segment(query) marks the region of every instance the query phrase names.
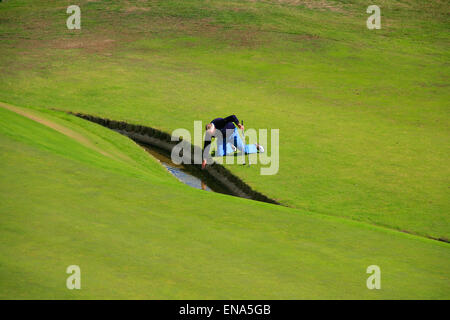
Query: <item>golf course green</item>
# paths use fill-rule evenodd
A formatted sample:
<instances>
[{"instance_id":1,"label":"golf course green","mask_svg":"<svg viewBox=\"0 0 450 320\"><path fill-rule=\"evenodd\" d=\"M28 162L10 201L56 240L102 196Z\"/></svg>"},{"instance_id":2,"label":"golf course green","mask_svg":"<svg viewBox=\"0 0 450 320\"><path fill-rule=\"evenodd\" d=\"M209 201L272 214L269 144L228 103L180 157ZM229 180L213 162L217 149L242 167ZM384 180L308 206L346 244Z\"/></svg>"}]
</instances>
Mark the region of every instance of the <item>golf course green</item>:
<instances>
[{"instance_id":1,"label":"golf course green","mask_svg":"<svg viewBox=\"0 0 450 320\"><path fill-rule=\"evenodd\" d=\"M84 1L17 0L0 3L0 299L450 299L449 149L449 4L445 1L378 1L382 16L380 31L366 28L367 1L250 0L230 1L170 0ZM62 111L76 112L153 127L169 133L180 127L193 131L193 122L236 114L248 128L280 129L280 163L277 175L260 175L260 163L250 166L226 165L227 169L258 191L279 202L280 206L195 189L181 183L128 137ZM70 265L81 266L82 290L66 289L66 269ZM81 30L66 29L66 7L77 3L81 9ZM366 267L381 266L381 290L368 290ZM265 150L270 154L270 140Z\"/></svg>"}]
</instances>

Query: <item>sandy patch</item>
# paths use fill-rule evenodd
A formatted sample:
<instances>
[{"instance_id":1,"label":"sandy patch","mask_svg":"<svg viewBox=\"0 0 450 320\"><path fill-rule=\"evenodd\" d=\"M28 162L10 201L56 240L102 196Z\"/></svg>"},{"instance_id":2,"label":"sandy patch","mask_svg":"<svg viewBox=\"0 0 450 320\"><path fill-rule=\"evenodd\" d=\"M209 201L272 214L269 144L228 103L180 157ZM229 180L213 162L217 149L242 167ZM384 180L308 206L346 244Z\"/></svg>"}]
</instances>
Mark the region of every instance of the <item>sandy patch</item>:
<instances>
[{"instance_id":1,"label":"sandy patch","mask_svg":"<svg viewBox=\"0 0 450 320\"><path fill-rule=\"evenodd\" d=\"M246 1L255 2L259 2L257 1L272 3L277 4L285 4L295 6L304 6L310 9L326 10L335 11L341 11L341 7L340 9L337 4L331 3L325 0L248 0Z\"/></svg>"}]
</instances>

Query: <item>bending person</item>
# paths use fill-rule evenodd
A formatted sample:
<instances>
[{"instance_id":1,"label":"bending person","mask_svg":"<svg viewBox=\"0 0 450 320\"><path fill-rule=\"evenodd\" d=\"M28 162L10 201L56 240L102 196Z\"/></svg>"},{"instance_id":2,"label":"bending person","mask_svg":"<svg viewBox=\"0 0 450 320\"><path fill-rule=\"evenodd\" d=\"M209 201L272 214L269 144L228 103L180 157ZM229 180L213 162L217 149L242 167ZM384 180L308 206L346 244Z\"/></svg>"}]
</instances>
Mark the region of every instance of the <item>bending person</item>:
<instances>
[{"instance_id":1,"label":"bending person","mask_svg":"<svg viewBox=\"0 0 450 320\"><path fill-rule=\"evenodd\" d=\"M235 115L232 115L225 118L216 118L206 125L206 132L204 142L202 169L205 168L207 161L205 156L209 156L209 150L211 142L213 138L217 138L217 156L222 156L234 153L237 149L243 151L247 154L260 152L264 152L264 148L258 144L249 144L245 145L239 134L238 129L245 130L244 126L239 121Z\"/></svg>"}]
</instances>

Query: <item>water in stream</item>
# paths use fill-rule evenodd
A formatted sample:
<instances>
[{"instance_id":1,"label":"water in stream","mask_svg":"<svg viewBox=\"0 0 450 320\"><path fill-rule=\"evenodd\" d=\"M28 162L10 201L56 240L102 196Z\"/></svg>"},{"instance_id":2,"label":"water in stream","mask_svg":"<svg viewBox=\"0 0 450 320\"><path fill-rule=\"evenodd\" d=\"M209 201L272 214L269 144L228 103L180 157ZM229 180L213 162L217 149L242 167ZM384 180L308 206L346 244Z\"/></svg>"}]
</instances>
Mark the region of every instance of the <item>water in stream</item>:
<instances>
[{"instance_id":1,"label":"water in stream","mask_svg":"<svg viewBox=\"0 0 450 320\"><path fill-rule=\"evenodd\" d=\"M193 175L187 171L185 167L181 165L177 165L172 162L171 159L155 149L148 146L141 145L145 150L155 158L173 175L180 181L192 187L208 191L213 191L202 179Z\"/></svg>"}]
</instances>

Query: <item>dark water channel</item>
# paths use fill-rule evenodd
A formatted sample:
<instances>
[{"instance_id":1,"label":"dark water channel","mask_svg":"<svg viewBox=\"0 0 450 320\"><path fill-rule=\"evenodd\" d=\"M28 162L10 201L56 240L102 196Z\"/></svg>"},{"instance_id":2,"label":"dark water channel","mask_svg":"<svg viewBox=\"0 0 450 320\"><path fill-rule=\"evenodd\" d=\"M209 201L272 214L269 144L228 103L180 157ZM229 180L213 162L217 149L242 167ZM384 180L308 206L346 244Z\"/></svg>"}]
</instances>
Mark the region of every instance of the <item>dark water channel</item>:
<instances>
[{"instance_id":1,"label":"dark water channel","mask_svg":"<svg viewBox=\"0 0 450 320\"><path fill-rule=\"evenodd\" d=\"M139 143L150 155L158 160L167 170L170 173L174 176L181 182L194 188L195 188L207 191L217 192L232 195L227 189L210 179L208 179L203 175L199 169L191 165L182 165L174 164L171 159L167 152L156 147L145 144Z\"/></svg>"}]
</instances>

